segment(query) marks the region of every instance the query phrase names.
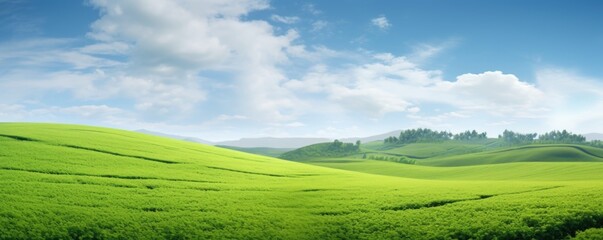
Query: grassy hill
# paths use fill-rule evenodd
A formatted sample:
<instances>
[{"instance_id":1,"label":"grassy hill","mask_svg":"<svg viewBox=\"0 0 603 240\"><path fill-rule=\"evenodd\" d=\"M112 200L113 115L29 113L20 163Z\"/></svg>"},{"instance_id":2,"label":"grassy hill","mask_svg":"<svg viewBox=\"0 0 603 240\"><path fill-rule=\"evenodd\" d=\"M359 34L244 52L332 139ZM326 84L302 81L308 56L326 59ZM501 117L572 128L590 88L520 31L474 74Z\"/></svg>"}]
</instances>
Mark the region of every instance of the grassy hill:
<instances>
[{"instance_id":1,"label":"grassy hill","mask_svg":"<svg viewBox=\"0 0 603 240\"><path fill-rule=\"evenodd\" d=\"M377 145L374 150L385 153L390 154L406 155L411 157L423 159L426 158L446 156L464 154L485 151L491 149L495 149L500 147L500 142L495 139L486 139L488 140L476 141L449 141L434 143L416 143L399 146L388 147L387 145Z\"/></svg>"},{"instance_id":2,"label":"grassy hill","mask_svg":"<svg viewBox=\"0 0 603 240\"><path fill-rule=\"evenodd\" d=\"M314 144L300 148L281 154L279 158L290 160L294 160L301 161L309 159L317 158L342 157L351 155L359 153L359 146L355 145L352 143L344 143L337 140L331 142Z\"/></svg>"},{"instance_id":3,"label":"grassy hill","mask_svg":"<svg viewBox=\"0 0 603 240\"><path fill-rule=\"evenodd\" d=\"M281 157L284 159L309 161L318 160L325 160L332 158L354 159L369 156L381 156L392 159L403 157L416 160L416 164L431 166L465 166L487 164L521 162L603 162L603 149L585 145L571 144L535 144L512 146L504 143L497 139L486 139L475 141L459 141L455 140L431 143L415 143L400 145L385 144L381 141L363 144L360 150L352 152L332 153L323 145L312 145L291 151L283 155L295 153L296 158Z\"/></svg>"},{"instance_id":4,"label":"grassy hill","mask_svg":"<svg viewBox=\"0 0 603 240\"><path fill-rule=\"evenodd\" d=\"M603 149L583 145L567 144L538 144L509 147L494 139L475 141L449 141L433 143L413 143L400 146L383 144L383 142L375 142L364 144L360 152L337 158L324 157L305 158L304 162L315 165L339 169L383 175L427 179L431 179L516 180L559 180L598 179L603 178L600 168L603 164L581 164L581 162L603 162ZM396 157L402 157L406 159L413 159L412 165L399 163ZM387 160L375 160L375 156L382 157ZM533 164L536 162L547 162L547 165Z\"/></svg>"},{"instance_id":5,"label":"grassy hill","mask_svg":"<svg viewBox=\"0 0 603 240\"><path fill-rule=\"evenodd\" d=\"M462 166L486 164L517 162L603 162L603 149L580 145L564 144L548 144L546 145L531 145L516 147L512 147L495 150L476 153L456 155L445 157L435 157L420 161L420 164L434 166Z\"/></svg>"},{"instance_id":6,"label":"grassy hill","mask_svg":"<svg viewBox=\"0 0 603 240\"><path fill-rule=\"evenodd\" d=\"M449 167L440 167L426 166L403 164L386 161L381 161L366 159L341 158L339 159L317 159L304 162L310 164L338 169L375 174L408 178L450 180L498 180L521 181L571 181L594 180L603 180L603 163L565 162L544 163L534 162L524 162L501 164Z\"/></svg>"},{"instance_id":7,"label":"grassy hill","mask_svg":"<svg viewBox=\"0 0 603 240\"><path fill-rule=\"evenodd\" d=\"M603 225L603 183L601 176L587 169L601 169L598 162L576 163L573 171L564 171L560 163L537 162L515 164L515 170L532 176L505 181L489 178L507 164L470 166L476 169L462 173L425 173L414 178L376 175L328 168L293 162L216 147L113 129L71 125L47 124L0 123L0 239L138 239L159 238L182 239L331 239L335 238L358 239L562 239L584 231L581 236L598 236ZM413 168L408 172L440 168L397 164ZM549 175L533 169L550 168Z\"/></svg>"}]
</instances>

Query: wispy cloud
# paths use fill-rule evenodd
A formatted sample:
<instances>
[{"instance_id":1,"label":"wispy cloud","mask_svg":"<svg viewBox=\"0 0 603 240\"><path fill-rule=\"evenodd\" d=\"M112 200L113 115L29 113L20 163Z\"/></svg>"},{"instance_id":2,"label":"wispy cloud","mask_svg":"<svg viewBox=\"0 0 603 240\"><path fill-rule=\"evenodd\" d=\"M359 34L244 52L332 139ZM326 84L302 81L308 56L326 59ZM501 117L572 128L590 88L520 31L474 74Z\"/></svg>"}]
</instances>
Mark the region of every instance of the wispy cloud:
<instances>
[{"instance_id":1,"label":"wispy cloud","mask_svg":"<svg viewBox=\"0 0 603 240\"><path fill-rule=\"evenodd\" d=\"M39 16L26 15L24 10L26 7L26 1L20 0L0 0L0 29L2 28L13 33L17 35L25 34L32 35L30 34L36 35L42 33L41 25L43 21Z\"/></svg>"},{"instance_id":2,"label":"wispy cloud","mask_svg":"<svg viewBox=\"0 0 603 240\"><path fill-rule=\"evenodd\" d=\"M320 31L324 29L328 26L328 22L326 21L320 20L316 20L318 21L314 21L311 26L312 26L311 31L315 32Z\"/></svg>"},{"instance_id":3,"label":"wispy cloud","mask_svg":"<svg viewBox=\"0 0 603 240\"><path fill-rule=\"evenodd\" d=\"M322 13L322 11L318 9L317 8L314 4L304 4L302 8L305 11L314 15L318 15Z\"/></svg>"},{"instance_id":4,"label":"wispy cloud","mask_svg":"<svg viewBox=\"0 0 603 240\"><path fill-rule=\"evenodd\" d=\"M248 119L248 117L240 115L234 115L220 114L216 119L216 120L221 121L238 120L243 120Z\"/></svg>"},{"instance_id":5,"label":"wispy cloud","mask_svg":"<svg viewBox=\"0 0 603 240\"><path fill-rule=\"evenodd\" d=\"M385 16L381 15L381 16L371 19L371 23L375 26L382 30L385 30L391 27L392 25Z\"/></svg>"},{"instance_id":6,"label":"wispy cloud","mask_svg":"<svg viewBox=\"0 0 603 240\"><path fill-rule=\"evenodd\" d=\"M413 52L408 56L412 61L418 63L423 63L440 54L446 50L453 48L458 45L461 40L458 38L451 38L442 42L430 43L422 43L418 44L413 47Z\"/></svg>"},{"instance_id":7,"label":"wispy cloud","mask_svg":"<svg viewBox=\"0 0 603 240\"><path fill-rule=\"evenodd\" d=\"M271 14L271 19L274 21L287 24L292 24L297 23L300 19L299 17L293 16L282 16L274 14L272 16Z\"/></svg>"}]
</instances>

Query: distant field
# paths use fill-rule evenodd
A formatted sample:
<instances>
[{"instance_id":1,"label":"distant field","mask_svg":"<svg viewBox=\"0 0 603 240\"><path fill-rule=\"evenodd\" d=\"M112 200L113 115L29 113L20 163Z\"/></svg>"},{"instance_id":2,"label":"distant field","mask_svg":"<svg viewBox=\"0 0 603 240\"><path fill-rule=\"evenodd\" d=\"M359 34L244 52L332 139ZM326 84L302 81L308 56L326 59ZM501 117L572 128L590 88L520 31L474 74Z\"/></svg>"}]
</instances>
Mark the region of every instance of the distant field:
<instances>
[{"instance_id":1,"label":"distant field","mask_svg":"<svg viewBox=\"0 0 603 240\"><path fill-rule=\"evenodd\" d=\"M457 155L446 157L436 157L420 161L420 164L434 166L463 166L485 164L505 163L512 162L603 162L603 149L580 145L562 144L551 144L547 145L532 145L516 147L512 147L496 150L467 154Z\"/></svg>"},{"instance_id":2,"label":"distant field","mask_svg":"<svg viewBox=\"0 0 603 240\"><path fill-rule=\"evenodd\" d=\"M484 151L497 148L497 140L484 140L486 141L474 142L468 142L452 141L439 143L435 144L431 143L420 143L410 144L386 150L381 152L387 153L413 156L417 158L425 158L464 154Z\"/></svg>"},{"instance_id":3,"label":"distant field","mask_svg":"<svg viewBox=\"0 0 603 240\"><path fill-rule=\"evenodd\" d=\"M433 167L368 160L359 158L315 159L307 162L325 167L288 161L210 146L118 130L74 125L2 123L0 127L0 239L87 239L97 238L144 239L148 238L193 239L215 238L220 239L529 239L562 239L578 235L585 237L600 236L603 225L603 163L593 160L600 152L588 148L575 152L572 147L559 146L560 151L570 151L563 162L522 162L476 165L460 167ZM493 163L500 163L498 159L490 160L498 150L489 150L469 159L443 158L423 163L434 165L449 161L457 165L467 165L482 157ZM593 157L587 162L570 161L581 154ZM521 148L497 153L523 155Z\"/></svg>"},{"instance_id":4,"label":"distant field","mask_svg":"<svg viewBox=\"0 0 603 240\"><path fill-rule=\"evenodd\" d=\"M599 180L603 181L603 163L595 163L557 162L551 163L525 162L498 164L468 166L446 167L439 167L403 164L393 162L361 159L334 159L322 160L318 159L305 162L315 165L333 168L375 174L422 179L455 180L503 180L518 181L566 181Z\"/></svg>"}]
</instances>

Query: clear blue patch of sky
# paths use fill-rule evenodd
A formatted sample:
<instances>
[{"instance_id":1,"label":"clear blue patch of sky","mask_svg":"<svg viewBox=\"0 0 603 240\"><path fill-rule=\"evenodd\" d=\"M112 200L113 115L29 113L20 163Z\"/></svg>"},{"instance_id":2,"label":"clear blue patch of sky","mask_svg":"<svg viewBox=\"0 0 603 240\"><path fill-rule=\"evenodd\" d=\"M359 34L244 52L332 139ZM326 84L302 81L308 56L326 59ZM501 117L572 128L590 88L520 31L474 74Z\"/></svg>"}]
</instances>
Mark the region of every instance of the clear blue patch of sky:
<instances>
[{"instance_id":1,"label":"clear blue patch of sky","mask_svg":"<svg viewBox=\"0 0 603 240\"><path fill-rule=\"evenodd\" d=\"M76 0L47 1L45 0L19 0L17 1L0 1L0 8L4 9L0 15L0 19L2 27L0 27L0 41L15 39L36 37L59 38L65 38L82 37L85 33L89 31L90 24L97 19L99 15L98 10L93 8L84 1Z\"/></svg>"},{"instance_id":2,"label":"clear blue patch of sky","mask_svg":"<svg viewBox=\"0 0 603 240\"><path fill-rule=\"evenodd\" d=\"M446 51L439 57L428 63L426 67L441 67L447 79L453 80L458 75L469 72L476 73L491 70L498 70L515 74L525 81L532 81L534 67L539 65L541 61L549 64L580 68L587 74L602 76L603 72L598 65L602 62L603 44L603 1L547 1L543 0L523 1L518 0L504 1L482 1L474 0L452 1L419 0L391 1L378 1L358 0L344 2L338 1L271 1L271 9L255 13L257 17L269 18L271 14L301 17L300 22L289 27L300 30L303 42L309 45L316 44L339 50L347 50L361 48L377 52L390 52L397 55L404 55L412 52L414 46L425 43L436 45L451 39L458 39L459 43ZM385 30L381 30L370 24L370 20L379 16L386 16L392 26ZM328 21L328 27L319 32L312 32L310 25L316 21ZM305 10L310 3L321 13L313 14Z\"/></svg>"}]
</instances>

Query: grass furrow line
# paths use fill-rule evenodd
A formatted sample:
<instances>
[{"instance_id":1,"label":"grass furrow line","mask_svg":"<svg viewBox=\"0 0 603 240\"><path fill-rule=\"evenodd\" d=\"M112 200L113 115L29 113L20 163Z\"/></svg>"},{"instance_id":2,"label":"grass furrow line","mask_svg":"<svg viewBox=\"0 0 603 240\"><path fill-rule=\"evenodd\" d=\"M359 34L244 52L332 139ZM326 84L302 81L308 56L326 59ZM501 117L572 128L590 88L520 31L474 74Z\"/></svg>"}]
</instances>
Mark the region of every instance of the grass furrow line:
<instances>
[{"instance_id":1,"label":"grass furrow line","mask_svg":"<svg viewBox=\"0 0 603 240\"><path fill-rule=\"evenodd\" d=\"M135 158L150 161L158 162L168 164L181 164L183 163L179 162L168 160L153 158L141 156L131 155L113 152L99 149L85 147L73 145L61 144L62 145L58 145L58 146L71 148L76 149L91 151L118 156L124 157Z\"/></svg>"},{"instance_id":2,"label":"grass furrow line","mask_svg":"<svg viewBox=\"0 0 603 240\"><path fill-rule=\"evenodd\" d=\"M386 210L399 211L420 209L437 207L459 202L474 201L482 200L498 196L511 195L526 193L542 191L553 189L561 187L562 186L553 186L551 187L542 188L538 189L530 190L515 192L496 194L488 195L480 195L475 198L456 199L450 200L439 200L421 204L422 203L414 203L396 206L390 207L383 207L382 210Z\"/></svg>"},{"instance_id":3,"label":"grass furrow line","mask_svg":"<svg viewBox=\"0 0 603 240\"><path fill-rule=\"evenodd\" d=\"M32 141L36 142L40 140L38 140L26 137L18 136L14 135L0 134L0 137L10 138L11 139L19 141Z\"/></svg>"},{"instance_id":4,"label":"grass furrow line","mask_svg":"<svg viewBox=\"0 0 603 240\"><path fill-rule=\"evenodd\" d=\"M234 172L247 174L258 175L274 177L284 177L291 178L294 176L287 175L275 174L261 173L246 171L233 169L218 167L210 166L206 166L207 168L219 170Z\"/></svg>"},{"instance_id":5,"label":"grass furrow line","mask_svg":"<svg viewBox=\"0 0 603 240\"><path fill-rule=\"evenodd\" d=\"M107 174L98 174L74 173L70 173L48 170L44 170L46 171L41 170L27 169L11 167L0 167L0 170L14 171L18 171L34 173L54 175L77 176L93 177L108 178L122 179L135 180L158 180L165 181L184 182L207 183L219 183L221 182L202 180L183 179L163 178L152 177L138 176L130 176Z\"/></svg>"}]
</instances>

